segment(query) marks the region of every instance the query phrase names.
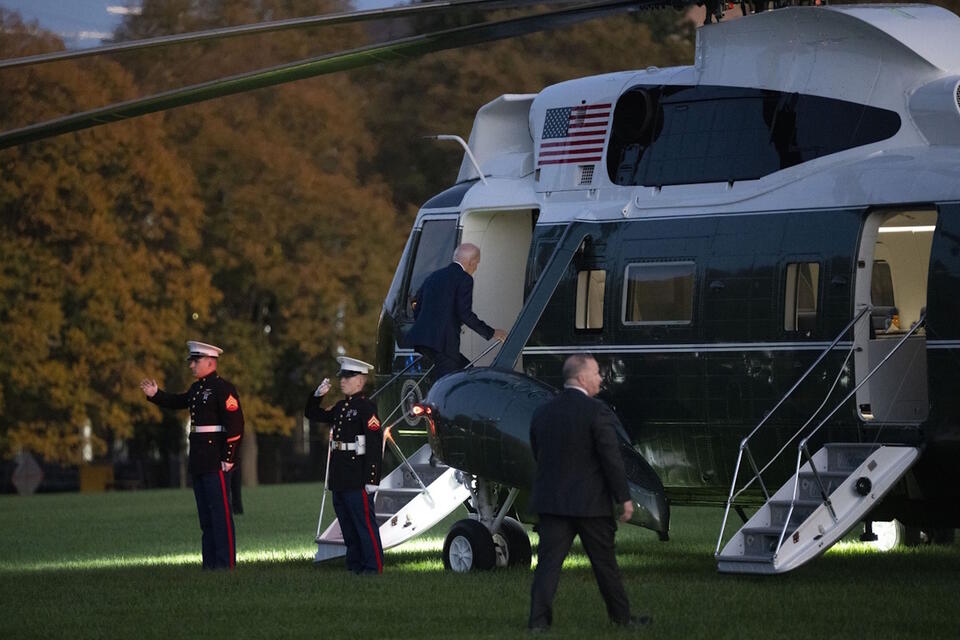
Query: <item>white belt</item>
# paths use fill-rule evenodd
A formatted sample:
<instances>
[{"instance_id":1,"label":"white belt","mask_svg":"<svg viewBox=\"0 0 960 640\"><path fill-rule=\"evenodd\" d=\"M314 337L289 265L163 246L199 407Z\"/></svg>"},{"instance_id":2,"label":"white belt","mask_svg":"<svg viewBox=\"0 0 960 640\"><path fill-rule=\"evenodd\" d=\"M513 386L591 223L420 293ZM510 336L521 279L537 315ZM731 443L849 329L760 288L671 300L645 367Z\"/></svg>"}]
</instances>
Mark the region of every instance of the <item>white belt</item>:
<instances>
[{"instance_id":1,"label":"white belt","mask_svg":"<svg viewBox=\"0 0 960 640\"><path fill-rule=\"evenodd\" d=\"M225 428L221 425L207 425L203 426L193 426L191 429L193 433L208 433L223 432Z\"/></svg>"},{"instance_id":2,"label":"white belt","mask_svg":"<svg viewBox=\"0 0 960 640\"><path fill-rule=\"evenodd\" d=\"M356 442L351 442L331 441L331 447L333 450L350 451L354 451L358 448Z\"/></svg>"}]
</instances>

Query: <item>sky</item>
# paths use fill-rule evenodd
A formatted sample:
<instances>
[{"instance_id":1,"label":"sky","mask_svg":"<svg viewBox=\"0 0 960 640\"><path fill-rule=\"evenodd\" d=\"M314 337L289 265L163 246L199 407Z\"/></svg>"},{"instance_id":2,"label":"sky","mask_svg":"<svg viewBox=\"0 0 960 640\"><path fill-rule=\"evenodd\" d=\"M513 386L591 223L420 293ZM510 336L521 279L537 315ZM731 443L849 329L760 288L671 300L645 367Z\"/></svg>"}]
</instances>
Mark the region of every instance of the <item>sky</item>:
<instances>
[{"instance_id":1,"label":"sky","mask_svg":"<svg viewBox=\"0 0 960 640\"><path fill-rule=\"evenodd\" d=\"M0 0L0 7L19 12L25 22L36 21L40 26L61 36L68 48L76 48L96 46L104 39L110 37L113 31L127 13L138 11L140 2L134 0Z\"/></svg>"},{"instance_id":2,"label":"sky","mask_svg":"<svg viewBox=\"0 0 960 640\"><path fill-rule=\"evenodd\" d=\"M40 27L58 34L63 40L68 49L96 46L102 44L102 39L108 39L127 13L139 11L140 0L0 0L0 7L19 12L25 22L37 21ZM397 4L396 0L355 0L354 5L361 9L367 9Z\"/></svg>"}]
</instances>

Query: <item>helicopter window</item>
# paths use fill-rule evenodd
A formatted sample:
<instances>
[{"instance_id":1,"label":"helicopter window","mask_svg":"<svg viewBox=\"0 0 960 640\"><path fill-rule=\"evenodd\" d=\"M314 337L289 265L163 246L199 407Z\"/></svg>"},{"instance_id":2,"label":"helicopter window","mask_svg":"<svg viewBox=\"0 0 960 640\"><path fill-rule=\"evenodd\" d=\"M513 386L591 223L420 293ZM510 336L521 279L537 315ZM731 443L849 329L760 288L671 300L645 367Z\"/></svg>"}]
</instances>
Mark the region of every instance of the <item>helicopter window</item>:
<instances>
[{"instance_id":1,"label":"helicopter window","mask_svg":"<svg viewBox=\"0 0 960 640\"><path fill-rule=\"evenodd\" d=\"M818 310L819 278L820 264L815 262L806 262L802 263L788 263L786 273L784 329L788 331L796 331L808 334L815 330Z\"/></svg>"},{"instance_id":2,"label":"helicopter window","mask_svg":"<svg viewBox=\"0 0 960 640\"><path fill-rule=\"evenodd\" d=\"M635 87L621 96L615 108L607 160L608 175L615 184L654 186L758 179L771 173L836 152L886 139L894 135L900 128L900 116L892 111L825 97L745 88L704 86L664 86L660 87Z\"/></svg>"},{"instance_id":3,"label":"helicopter window","mask_svg":"<svg viewBox=\"0 0 960 640\"><path fill-rule=\"evenodd\" d=\"M426 220L422 226L406 297L407 302L406 309L412 315L412 299L428 275L434 271L450 263L455 246L457 227L456 219Z\"/></svg>"},{"instance_id":4,"label":"helicopter window","mask_svg":"<svg viewBox=\"0 0 960 640\"><path fill-rule=\"evenodd\" d=\"M603 325L603 316L606 270L586 270L578 272L577 285L576 310L575 328L579 330L590 329L601 329Z\"/></svg>"},{"instance_id":5,"label":"helicopter window","mask_svg":"<svg viewBox=\"0 0 960 640\"><path fill-rule=\"evenodd\" d=\"M695 268L695 262L667 262L653 263L629 264L626 269L623 315L623 322L627 325L675 324L689 324L692 320Z\"/></svg>"}]
</instances>

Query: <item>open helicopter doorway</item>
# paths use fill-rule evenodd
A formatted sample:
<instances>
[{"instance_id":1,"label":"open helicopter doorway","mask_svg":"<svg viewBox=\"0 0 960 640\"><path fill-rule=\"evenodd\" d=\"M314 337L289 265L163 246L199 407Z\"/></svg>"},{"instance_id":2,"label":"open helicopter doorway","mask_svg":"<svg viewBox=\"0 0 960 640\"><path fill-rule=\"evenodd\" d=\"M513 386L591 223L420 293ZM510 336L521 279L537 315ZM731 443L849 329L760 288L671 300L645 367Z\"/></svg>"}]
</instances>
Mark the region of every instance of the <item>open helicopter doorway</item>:
<instances>
[{"instance_id":1,"label":"open helicopter doorway","mask_svg":"<svg viewBox=\"0 0 960 640\"><path fill-rule=\"evenodd\" d=\"M481 260L477 271L474 275L473 309L477 316L491 326L509 332L523 305L526 267L537 211L529 209L501 211L467 211L461 217L462 234L461 241L475 244L481 249ZM465 330L461 338L461 352L472 362L489 346L489 342L470 330ZM493 349L477 362L477 366L488 366L499 351L499 346Z\"/></svg>"},{"instance_id":2,"label":"open helicopter doorway","mask_svg":"<svg viewBox=\"0 0 960 640\"><path fill-rule=\"evenodd\" d=\"M921 326L898 347L900 342L925 314L932 242L937 220L936 209L880 210L870 214L865 223L858 257L855 296L857 309L873 305L869 317L858 323L855 338L857 349L855 359L857 384L890 353L895 351L858 391L856 399L859 416L866 424L917 425L927 418L929 410L925 327Z\"/></svg>"}]
</instances>

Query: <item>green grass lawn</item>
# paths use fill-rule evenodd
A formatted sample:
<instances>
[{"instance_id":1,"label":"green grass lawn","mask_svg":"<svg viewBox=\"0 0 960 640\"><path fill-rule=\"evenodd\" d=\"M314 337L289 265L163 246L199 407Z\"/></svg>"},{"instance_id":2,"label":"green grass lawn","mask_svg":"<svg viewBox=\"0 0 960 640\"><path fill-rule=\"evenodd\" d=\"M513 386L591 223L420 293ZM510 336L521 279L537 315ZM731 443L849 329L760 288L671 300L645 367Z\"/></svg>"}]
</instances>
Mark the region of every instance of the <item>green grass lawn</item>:
<instances>
[{"instance_id":1,"label":"green grass lawn","mask_svg":"<svg viewBox=\"0 0 960 640\"><path fill-rule=\"evenodd\" d=\"M130 639L183 637L222 638L314 637L325 638L524 637L532 571L505 570L469 575L444 573L439 551L450 520L415 541L387 553L384 576L358 577L347 573L338 560L316 567L312 561L321 487L314 483L244 489L245 515L236 518L239 559L236 573L200 572L199 533L192 491L166 490L88 495L0 496L0 639L113 637ZM588 562L578 547L567 561L556 602L553 637L746 638L960 638L960 617L955 604L960 588L960 546L928 546L882 553L848 542L791 574L766 578L718 575L712 557L722 512L718 509L678 508L674 510L670 543L661 543L648 531L626 526L618 533L619 560L635 611L654 615L654 627L636 633L610 628Z\"/></svg>"}]
</instances>

